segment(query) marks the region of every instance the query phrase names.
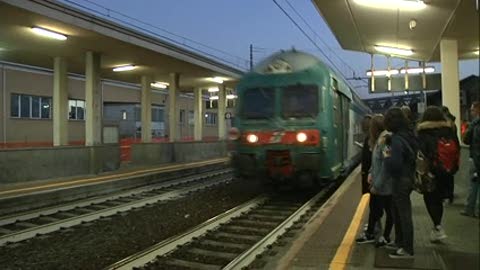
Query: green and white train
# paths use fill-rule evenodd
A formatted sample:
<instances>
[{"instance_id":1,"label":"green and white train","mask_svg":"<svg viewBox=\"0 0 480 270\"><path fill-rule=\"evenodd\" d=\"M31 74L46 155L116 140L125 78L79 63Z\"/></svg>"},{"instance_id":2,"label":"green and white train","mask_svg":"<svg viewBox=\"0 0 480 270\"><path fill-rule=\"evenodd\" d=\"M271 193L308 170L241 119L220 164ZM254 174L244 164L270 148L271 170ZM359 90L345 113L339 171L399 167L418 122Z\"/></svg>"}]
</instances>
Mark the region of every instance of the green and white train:
<instances>
[{"instance_id":1,"label":"green and white train","mask_svg":"<svg viewBox=\"0 0 480 270\"><path fill-rule=\"evenodd\" d=\"M319 180L335 178L358 161L363 140L361 125L363 117L370 111L343 79L324 63L312 55L294 50L278 52L265 59L241 79L237 87L238 100L234 128L229 132L235 146L232 155L232 163L237 174L247 176L259 176L274 180L294 180L305 175Z\"/></svg>"}]
</instances>

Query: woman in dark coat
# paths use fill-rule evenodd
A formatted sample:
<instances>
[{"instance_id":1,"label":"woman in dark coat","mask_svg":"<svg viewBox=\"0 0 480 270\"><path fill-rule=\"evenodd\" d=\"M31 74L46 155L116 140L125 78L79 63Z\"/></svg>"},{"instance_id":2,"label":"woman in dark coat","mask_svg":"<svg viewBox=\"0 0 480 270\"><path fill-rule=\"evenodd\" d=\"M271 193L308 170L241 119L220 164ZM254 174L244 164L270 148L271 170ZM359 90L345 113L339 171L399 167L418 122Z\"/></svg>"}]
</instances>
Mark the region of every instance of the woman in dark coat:
<instances>
[{"instance_id":1,"label":"woman in dark coat","mask_svg":"<svg viewBox=\"0 0 480 270\"><path fill-rule=\"evenodd\" d=\"M449 192L450 186L449 180L453 178L453 174L459 169L456 163L454 169L449 172L443 166L439 164L438 155L438 145L440 140L445 140L456 144L457 150L459 146L457 137L453 130L451 125L445 118L441 108L435 106L431 106L426 109L420 122L417 127L418 140L420 149L425 156L430 166L430 171L434 176L434 189L430 192L425 192L423 195L425 204L434 226L431 232L430 241L438 241L447 238L447 236L441 225L443 213L443 200Z\"/></svg>"},{"instance_id":2,"label":"woman in dark coat","mask_svg":"<svg viewBox=\"0 0 480 270\"><path fill-rule=\"evenodd\" d=\"M369 143L369 131L370 127L371 115L366 115L363 120L362 123L362 130L365 135L365 139L363 143L361 161L361 165L362 187L362 194L369 193L370 186L368 182L368 176L371 165L372 152Z\"/></svg>"}]
</instances>

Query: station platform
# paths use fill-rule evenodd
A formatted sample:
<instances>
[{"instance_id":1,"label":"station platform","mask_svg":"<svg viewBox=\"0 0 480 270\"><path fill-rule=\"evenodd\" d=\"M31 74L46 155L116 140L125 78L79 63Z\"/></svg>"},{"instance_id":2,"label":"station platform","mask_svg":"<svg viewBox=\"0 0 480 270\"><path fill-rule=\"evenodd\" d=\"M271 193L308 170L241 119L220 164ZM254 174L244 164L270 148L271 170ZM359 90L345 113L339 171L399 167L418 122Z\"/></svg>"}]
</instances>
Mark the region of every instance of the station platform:
<instances>
[{"instance_id":1,"label":"station platform","mask_svg":"<svg viewBox=\"0 0 480 270\"><path fill-rule=\"evenodd\" d=\"M361 181L360 168L355 169L338 190L314 216L309 222L304 230L296 236L294 241L271 259L266 268L273 269L305 270L310 269L460 269L480 269L479 259L480 249L479 241L480 231L480 219L476 217L468 217L460 215L467 197L469 184L467 162L463 162L461 170L455 175L455 199L453 203L445 207L442 224L449 237L441 242L432 243L429 238L433 225L425 207L422 195L414 191L411 195L414 229L414 246L415 254L414 259L392 259L388 257L390 250L383 248L377 248L372 244L356 244L355 240L361 233L368 218L368 208L369 194L361 196ZM467 160L467 151L462 151L462 160ZM394 231L390 236L394 238Z\"/></svg>"},{"instance_id":2,"label":"station platform","mask_svg":"<svg viewBox=\"0 0 480 270\"><path fill-rule=\"evenodd\" d=\"M163 178L168 178L181 172L189 175L207 170L212 167L221 166L226 166L230 158L225 157L194 162L165 163L157 165L147 166L126 166L114 171L107 172L96 175L83 175L71 177L64 177L24 182L5 184L0 184L0 215L4 215L26 210L32 206L32 202L37 207L44 207L57 203L64 202L101 195L107 193L144 185L154 182L159 182Z\"/></svg>"}]
</instances>

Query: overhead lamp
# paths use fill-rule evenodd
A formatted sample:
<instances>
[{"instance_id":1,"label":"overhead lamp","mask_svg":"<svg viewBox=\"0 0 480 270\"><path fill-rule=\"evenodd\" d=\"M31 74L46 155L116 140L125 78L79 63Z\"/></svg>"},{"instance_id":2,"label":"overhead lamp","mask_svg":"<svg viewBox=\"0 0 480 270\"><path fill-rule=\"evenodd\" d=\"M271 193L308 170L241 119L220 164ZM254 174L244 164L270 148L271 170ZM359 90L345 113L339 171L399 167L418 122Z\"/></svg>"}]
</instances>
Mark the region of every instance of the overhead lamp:
<instances>
[{"instance_id":1,"label":"overhead lamp","mask_svg":"<svg viewBox=\"0 0 480 270\"><path fill-rule=\"evenodd\" d=\"M473 52L475 53L473 54L480 55L480 51L478 50Z\"/></svg>"},{"instance_id":2,"label":"overhead lamp","mask_svg":"<svg viewBox=\"0 0 480 270\"><path fill-rule=\"evenodd\" d=\"M416 11L424 9L427 5L421 0L354 0L354 2L360 5L361 5L373 8L386 9L394 9L394 10L398 9L403 10Z\"/></svg>"},{"instance_id":3,"label":"overhead lamp","mask_svg":"<svg viewBox=\"0 0 480 270\"><path fill-rule=\"evenodd\" d=\"M212 100L218 100L219 98L219 96L210 96L209 99Z\"/></svg>"},{"instance_id":4,"label":"overhead lamp","mask_svg":"<svg viewBox=\"0 0 480 270\"><path fill-rule=\"evenodd\" d=\"M400 55L405 56L409 56L413 54L414 52L410 49L397 48L395 47L381 46L375 45L374 48L378 51L387 54Z\"/></svg>"},{"instance_id":5,"label":"overhead lamp","mask_svg":"<svg viewBox=\"0 0 480 270\"><path fill-rule=\"evenodd\" d=\"M220 77L214 77L212 78L207 78L208 82L209 81L215 82L221 84L224 82L224 79Z\"/></svg>"},{"instance_id":6,"label":"overhead lamp","mask_svg":"<svg viewBox=\"0 0 480 270\"><path fill-rule=\"evenodd\" d=\"M166 89L169 85L169 83L163 82L155 82L150 84L151 86L152 87L162 89Z\"/></svg>"},{"instance_id":7,"label":"overhead lamp","mask_svg":"<svg viewBox=\"0 0 480 270\"><path fill-rule=\"evenodd\" d=\"M233 99L237 98L237 95L231 94L226 95L226 98L229 99Z\"/></svg>"},{"instance_id":8,"label":"overhead lamp","mask_svg":"<svg viewBox=\"0 0 480 270\"><path fill-rule=\"evenodd\" d=\"M212 88L208 88L208 92L212 93L215 92L219 92L219 88L217 87L210 87Z\"/></svg>"},{"instance_id":9,"label":"overhead lamp","mask_svg":"<svg viewBox=\"0 0 480 270\"><path fill-rule=\"evenodd\" d=\"M375 75L373 76L380 76L395 75L399 73L400 72L396 69L393 69L389 70L374 70L373 74ZM367 71L366 75L368 76L372 76L372 72L371 71Z\"/></svg>"},{"instance_id":10,"label":"overhead lamp","mask_svg":"<svg viewBox=\"0 0 480 270\"><path fill-rule=\"evenodd\" d=\"M54 31L43 28L37 27L31 27L32 31L37 34L43 36L59 40L66 40L67 38L67 36Z\"/></svg>"},{"instance_id":11,"label":"overhead lamp","mask_svg":"<svg viewBox=\"0 0 480 270\"><path fill-rule=\"evenodd\" d=\"M137 67L134 65L123 65L125 66L120 66L113 68L113 71L116 72L129 71L134 69Z\"/></svg>"},{"instance_id":12,"label":"overhead lamp","mask_svg":"<svg viewBox=\"0 0 480 270\"><path fill-rule=\"evenodd\" d=\"M425 72L426 73L432 73L436 70L435 69L434 67L424 67L426 68L418 67L413 67L406 69L402 68L400 71L401 74L406 74L404 73L413 74L417 74Z\"/></svg>"}]
</instances>

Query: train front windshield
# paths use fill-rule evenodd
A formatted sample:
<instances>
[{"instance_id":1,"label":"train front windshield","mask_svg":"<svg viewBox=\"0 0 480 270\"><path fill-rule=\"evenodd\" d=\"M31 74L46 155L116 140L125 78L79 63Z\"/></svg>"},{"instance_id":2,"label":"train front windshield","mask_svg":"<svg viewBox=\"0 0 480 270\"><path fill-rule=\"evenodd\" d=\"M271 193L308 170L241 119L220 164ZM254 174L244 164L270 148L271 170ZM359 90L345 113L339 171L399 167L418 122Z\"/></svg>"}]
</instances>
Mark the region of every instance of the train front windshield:
<instances>
[{"instance_id":1,"label":"train front windshield","mask_svg":"<svg viewBox=\"0 0 480 270\"><path fill-rule=\"evenodd\" d=\"M283 118L295 118L310 117L314 118L318 113L318 90L317 86L313 85L293 85L284 88L282 92L282 114Z\"/></svg>"},{"instance_id":2,"label":"train front windshield","mask_svg":"<svg viewBox=\"0 0 480 270\"><path fill-rule=\"evenodd\" d=\"M255 88L253 89L249 89L245 92L244 97L244 101L242 107L242 114L244 118L251 119L255 119L270 118L274 116L275 98L275 92L273 88Z\"/></svg>"}]
</instances>

